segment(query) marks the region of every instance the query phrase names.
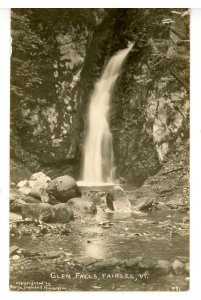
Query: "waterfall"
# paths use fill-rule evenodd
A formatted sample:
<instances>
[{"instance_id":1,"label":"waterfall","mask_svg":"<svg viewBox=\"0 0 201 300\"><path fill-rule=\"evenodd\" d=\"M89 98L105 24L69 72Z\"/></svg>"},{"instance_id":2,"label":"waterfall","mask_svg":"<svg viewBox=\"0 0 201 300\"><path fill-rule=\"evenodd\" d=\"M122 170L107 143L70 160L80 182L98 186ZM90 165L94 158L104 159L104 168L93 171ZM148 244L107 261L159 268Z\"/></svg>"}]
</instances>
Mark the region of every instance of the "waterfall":
<instances>
[{"instance_id":1,"label":"waterfall","mask_svg":"<svg viewBox=\"0 0 201 300\"><path fill-rule=\"evenodd\" d=\"M83 181L87 183L101 183L105 182L109 183L113 182L112 174L114 169L113 148L112 136L109 125L108 118L110 106L110 100L114 89L115 83L121 71L123 63L133 45L132 43L128 48L119 51L113 56L111 58L104 69L101 77L95 85L90 101L88 115L88 130L85 143L84 154L83 177Z\"/></svg>"}]
</instances>

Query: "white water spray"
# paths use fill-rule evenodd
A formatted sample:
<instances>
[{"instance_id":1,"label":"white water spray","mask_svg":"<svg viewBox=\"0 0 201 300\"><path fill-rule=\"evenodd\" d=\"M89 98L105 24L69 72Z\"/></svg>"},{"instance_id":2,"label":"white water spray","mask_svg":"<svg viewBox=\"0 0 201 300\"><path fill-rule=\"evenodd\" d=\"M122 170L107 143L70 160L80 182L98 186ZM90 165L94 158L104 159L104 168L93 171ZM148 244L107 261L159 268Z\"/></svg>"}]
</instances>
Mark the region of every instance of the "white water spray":
<instances>
[{"instance_id":1,"label":"white water spray","mask_svg":"<svg viewBox=\"0 0 201 300\"><path fill-rule=\"evenodd\" d=\"M85 143L84 156L83 181L86 183L92 183L99 184L104 182L109 183L113 183L112 172L114 168L112 135L109 126L108 119L110 104L110 100L114 89L115 83L120 73L124 61L133 45L132 43L128 48L119 51L111 58L106 66L100 79L95 85L90 101L88 116L88 130Z\"/></svg>"}]
</instances>

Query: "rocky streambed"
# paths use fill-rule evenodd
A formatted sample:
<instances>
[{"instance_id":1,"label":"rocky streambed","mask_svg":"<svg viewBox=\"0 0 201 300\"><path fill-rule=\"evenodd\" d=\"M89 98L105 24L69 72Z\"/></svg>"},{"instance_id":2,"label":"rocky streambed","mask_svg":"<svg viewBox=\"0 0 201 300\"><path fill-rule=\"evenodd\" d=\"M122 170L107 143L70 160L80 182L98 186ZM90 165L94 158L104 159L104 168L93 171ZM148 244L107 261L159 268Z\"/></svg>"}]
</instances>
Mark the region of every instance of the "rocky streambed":
<instances>
[{"instance_id":1,"label":"rocky streambed","mask_svg":"<svg viewBox=\"0 0 201 300\"><path fill-rule=\"evenodd\" d=\"M172 196L171 201L169 196L168 201L164 202L164 195L157 194L146 185L138 189L127 186L114 188L108 192L102 189L94 191L86 190L81 192L82 197L72 198L65 203L53 203L53 192L49 203L44 203L38 198L38 203L26 202L35 197L21 194L15 187L11 188L10 252L10 290L123 290L157 290L161 291L188 290L189 286L189 224L188 205L185 198L181 204L181 198ZM108 208L107 203L112 197L114 205L114 211ZM132 209L128 212L128 202ZM40 206L45 208L36 211ZM46 192L49 198L50 193ZM46 186L45 191L49 191Z\"/></svg>"}]
</instances>

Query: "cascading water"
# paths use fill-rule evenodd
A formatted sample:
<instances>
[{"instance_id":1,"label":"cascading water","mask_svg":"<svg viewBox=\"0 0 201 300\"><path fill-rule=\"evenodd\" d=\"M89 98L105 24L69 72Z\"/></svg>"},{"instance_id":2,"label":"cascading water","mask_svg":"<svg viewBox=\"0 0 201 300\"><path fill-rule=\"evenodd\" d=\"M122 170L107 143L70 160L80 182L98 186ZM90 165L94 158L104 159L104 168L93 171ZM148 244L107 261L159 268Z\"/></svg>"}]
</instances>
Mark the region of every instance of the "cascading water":
<instances>
[{"instance_id":1,"label":"cascading water","mask_svg":"<svg viewBox=\"0 0 201 300\"><path fill-rule=\"evenodd\" d=\"M119 51L111 58L106 66L100 79L95 85L90 101L88 116L88 130L85 144L84 155L83 178L83 183L92 183L99 184L104 182L109 183L113 183L112 172L114 168L113 155L113 148L112 135L110 131L108 119L110 105L110 101L114 88L116 80L119 75L124 61L133 45L132 43L128 48Z\"/></svg>"}]
</instances>

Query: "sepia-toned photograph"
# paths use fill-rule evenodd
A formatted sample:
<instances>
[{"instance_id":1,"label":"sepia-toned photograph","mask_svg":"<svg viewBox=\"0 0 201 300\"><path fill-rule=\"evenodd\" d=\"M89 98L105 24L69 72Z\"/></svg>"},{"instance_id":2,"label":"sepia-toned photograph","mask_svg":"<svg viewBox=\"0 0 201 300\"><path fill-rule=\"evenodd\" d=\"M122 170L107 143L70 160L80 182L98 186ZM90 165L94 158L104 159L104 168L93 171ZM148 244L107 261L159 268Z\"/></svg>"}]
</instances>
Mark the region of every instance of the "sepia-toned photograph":
<instances>
[{"instance_id":1,"label":"sepia-toned photograph","mask_svg":"<svg viewBox=\"0 0 201 300\"><path fill-rule=\"evenodd\" d=\"M188 291L190 282L189 249L189 185L190 57L190 9L183 8L12 8L11 13L11 34L12 42L10 88L10 160L9 247L9 285L11 291L163 291L171 292Z\"/></svg>"}]
</instances>

